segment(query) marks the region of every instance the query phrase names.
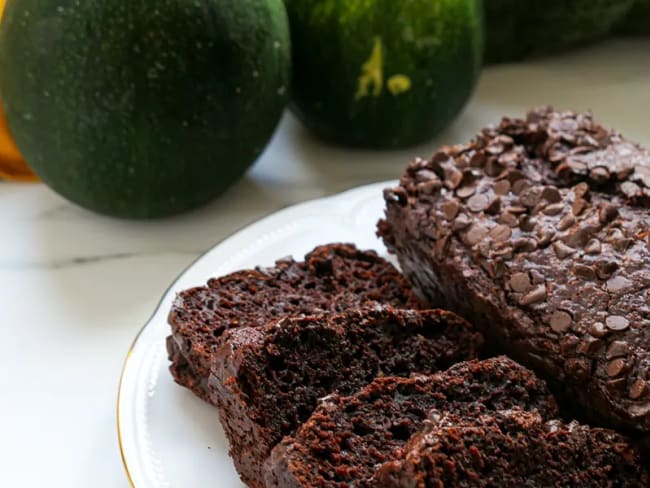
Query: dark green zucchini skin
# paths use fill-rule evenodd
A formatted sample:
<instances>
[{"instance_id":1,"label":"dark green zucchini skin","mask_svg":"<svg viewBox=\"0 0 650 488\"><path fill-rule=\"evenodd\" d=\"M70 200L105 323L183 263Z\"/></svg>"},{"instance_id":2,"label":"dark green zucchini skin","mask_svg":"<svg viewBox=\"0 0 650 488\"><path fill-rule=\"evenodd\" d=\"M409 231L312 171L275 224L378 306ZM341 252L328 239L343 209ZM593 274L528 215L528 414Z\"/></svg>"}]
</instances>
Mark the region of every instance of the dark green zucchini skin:
<instances>
[{"instance_id":1,"label":"dark green zucchini skin","mask_svg":"<svg viewBox=\"0 0 650 488\"><path fill-rule=\"evenodd\" d=\"M0 89L8 119L20 150L41 179L58 193L84 207L108 215L131 218L150 218L178 213L202 205L217 196L241 176L265 148L287 104L290 68L290 43L286 12L281 0L9 0L0 31Z\"/></svg>"},{"instance_id":2,"label":"dark green zucchini skin","mask_svg":"<svg viewBox=\"0 0 650 488\"><path fill-rule=\"evenodd\" d=\"M462 108L470 96L481 68L483 49L483 19L481 2L477 0L411 0L407 2L392 0L285 0L290 20L294 69L292 80L291 107L302 122L317 135L327 140L344 145L378 148L392 148L412 145L431 137L449 124ZM368 62L372 60L378 41L381 46L381 92L376 91L378 84L370 82L366 95L360 95L360 79ZM389 90L408 86L396 82L408 80L410 85L407 90Z\"/></svg>"},{"instance_id":3,"label":"dark green zucchini skin","mask_svg":"<svg viewBox=\"0 0 650 488\"><path fill-rule=\"evenodd\" d=\"M618 33L623 35L632 36L645 36L650 35L650 0L635 0L634 5L626 17L618 28Z\"/></svg>"},{"instance_id":4,"label":"dark green zucchini skin","mask_svg":"<svg viewBox=\"0 0 650 488\"><path fill-rule=\"evenodd\" d=\"M632 7L635 0L484 0L487 30L486 37L486 63L495 63L520 60L550 54L606 37L620 24Z\"/></svg>"}]
</instances>

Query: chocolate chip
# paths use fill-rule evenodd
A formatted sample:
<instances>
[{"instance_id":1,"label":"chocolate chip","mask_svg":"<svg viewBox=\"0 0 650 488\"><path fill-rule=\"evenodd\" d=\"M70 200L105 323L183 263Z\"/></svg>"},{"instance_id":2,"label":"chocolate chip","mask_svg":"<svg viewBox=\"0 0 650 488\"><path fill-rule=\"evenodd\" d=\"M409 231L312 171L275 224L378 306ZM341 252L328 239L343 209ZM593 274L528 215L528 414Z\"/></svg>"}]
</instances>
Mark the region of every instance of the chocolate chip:
<instances>
[{"instance_id":1,"label":"chocolate chip","mask_svg":"<svg viewBox=\"0 0 650 488\"><path fill-rule=\"evenodd\" d=\"M599 209L599 220L602 224L606 224L616 219L619 215L619 211L613 204L607 204Z\"/></svg>"},{"instance_id":2,"label":"chocolate chip","mask_svg":"<svg viewBox=\"0 0 650 488\"><path fill-rule=\"evenodd\" d=\"M626 361L621 358L611 360L607 365L606 370L608 377L616 377L620 375L625 371L626 367Z\"/></svg>"},{"instance_id":3,"label":"chocolate chip","mask_svg":"<svg viewBox=\"0 0 650 488\"><path fill-rule=\"evenodd\" d=\"M585 199L578 198L573 202L572 207L572 212L575 216L579 216L585 209L588 205L588 203Z\"/></svg>"},{"instance_id":4,"label":"chocolate chip","mask_svg":"<svg viewBox=\"0 0 650 488\"><path fill-rule=\"evenodd\" d=\"M564 259L570 256L575 253L575 250L567 245L560 241L555 241L553 244L553 248L556 254L559 259Z\"/></svg>"},{"instance_id":5,"label":"chocolate chip","mask_svg":"<svg viewBox=\"0 0 650 488\"><path fill-rule=\"evenodd\" d=\"M588 328L588 332L593 336L599 338L603 338L607 335L609 331L606 329L605 325L601 322L595 322L590 324Z\"/></svg>"},{"instance_id":6,"label":"chocolate chip","mask_svg":"<svg viewBox=\"0 0 650 488\"><path fill-rule=\"evenodd\" d=\"M500 224L495 227L491 229L489 234L495 241L500 242L504 242L508 240L512 235L512 230L508 225Z\"/></svg>"},{"instance_id":7,"label":"chocolate chip","mask_svg":"<svg viewBox=\"0 0 650 488\"><path fill-rule=\"evenodd\" d=\"M630 181L626 181L621 184L620 189L621 191L627 198L632 199L639 194L641 190L638 185Z\"/></svg>"},{"instance_id":8,"label":"chocolate chip","mask_svg":"<svg viewBox=\"0 0 650 488\"><path fill-rule=\"evenodd\" d=\"M577 352L580 354L590 355L596 352L602 345L602 341L594 337L587 335L583 341L579 345L577 348Z\"/></svg>"},{"instance_id":9,"label":"chocolate chip","mask_svg":"<svg viewBox=\"0 0 650 488\"><path fill-rule=\"evenodd\" d=\"M484 167L485 174L491 177L495 177L499 175L503 171L503 167L500 163L500 157L498 161L495 157L490 157L487 161Z\"/></svg>"},{"instance_id":10,"label":"chocolate chip","mask_svg":"<svg viewBox=\"0 0 650 488\"><path fill-rule=\"evenodd\" d=\"M538 188L530 188L522 192L519 197L519 203L523 206L528 208L532 208L536 206L540 201L540 193Z\"/></svg>"},{"instance_id":11,"label":"chocolate chip","mask_svg":"<svg viewBox=\"0 0 650 488\"><path fill-rule=\"evenodd\" d=\"M543 248L549 245L552 241L556 234L554 230L547 228L542 228L537 230L538 240L538 247Z\"/></svg>"},{"instance_id":12,"label":"chocolate chip","mask_svg":"<svg viewBox=\"0 0 650 488\"><path fill-rule=\"evenodd\" d=\"M550 216L554 216L560 214L564 210L565 206L561 203L555 203L545 207L542 212L546 215Z\"/></svg>"},{"instance_id":13,"label":"chocolate chip","mask_svg":"<svg viewBox=\"0 0 650 488\"><path fill-rule=\"evenodd\" d=\"M560 191L556 187L546 186L542 192L541 197L550 203L557 203L561 201L562 197Z\"/></svg>"},{"instance_id":14,"label":"chocolate chip","mask_svg":"<svg viewBox=\"0 0 650 488\"><path fill-rule=\"evenodd\" d=\"M627 355L628 349L628 344L624 341L613 341L610 345L606 353L606 359L610 359L618 357L623 357Z\"/></svg>"},{"instance_id":15,"label":"chocolate chip","mask_svg":"<svg viewBox=\"0 0 650 488\"><path fill-rule=\"evenodd\" d=\"M458 214L460 209L460 203L456 200L450 200L445 203L443 208L444 214L446 219L450 221L456 218Z\"/></svg>"},{"instance_id":16,"label":"chocolate chip","mask_svg":"<svg viewBox=\"0 0 650 488\"><path fill-rule=\"evenodd\" d=\"M622 276L617 276L612 278L607 281L607 290L614 293L619 292L628 288L632 286L633 282Z\"/></svg>"},{"instance_id":17,"label":"chocolate chip","mask_svg":"<svg viewBox=\"0 0 650 488\"><path fill-rule=\"evenodd\" d=\"M439 179L436 173L435 173L429 169L424 168L419 170L418 170L415 176L417 182L427 182L433 180L438 181Z\"/></svg>"},{"instance_id":18,"label":"chocolate chip","mask_svg":"<svg viewBox=\"0 0 650 488\"><path fill-rule=\"evenodd\" d=\"M590 192L590 190L588 184L584 182L581 182L573 187L572 190L576 198L584 198L588 196Z\"/></svg>"},{"instance_id":19,"label":"chocolate chip","mask_svg":"<svg viewBox=\"0 0 650 488\"><path fill-rule=\"evenodd\" d=\"M578 228L568 234L565 242L571 247L576 248L585 246L589 240L591 236L599 230L599 227L592 224L584 224Z\"/></svg>"},{"instance_id":20,"label":"chocolate chip","mask_svg":"<svg viewBox=\"0 0 650 488\"><path fill-rule=\"evenodd\" d=\"M499 222L509 226L510 227L517 227L518 225L518 218L514 215L510 213L506 212L499 217Z\"/></svg>"},{"instance_id":21,"label":"chocolate chip","mask_svg":"<svg viewBox=\"0 0 650 488\"><path fill-rule=\"evenodd\" d=\"M544 274L535 269L530 269L529 273L531 277L533 284L539 284L544 283L546 282L546 278Z\"/></svg>"},{"instance_id":22,"label":"chocolate chip","mask_svg":"<svg viewBox=\"0 0 650 488\"><path fill-rule=\"evenodd\" d=\"M496 194L499 195L505 196L509 194L511 186L509 181L504 179L504 180L497 181L494 185L493 189Z\"/></svg>"},{"instance_id":23,"label":"chocolate chip","mask_svg":"<svg viewBox=\"0 0 650 488\"><path fill-rule=\"evenodd\" d=\"M496 198L493 198L485 209L485 212L491 215L496 215L500 213L501 207L501 199L498 197L494 197Z\"/></svg>"},{"instance_id":24,"label":"chocolate chip","mask_svg":"<svg viewBox=\"0 0 650 488\"><path fill-rule=\"evenodd\" d=\"M526 180L526 176L522 171L512 168L514 169L508 169L504 175L510 182L513 186L515 182L521 180Z\"/></svg>"},{"instance_id":25,"label":"chocolate chip","mask_svg":"<svg viewBox=\"0 0 650 488\"><path fill-rule=\"evenodd\" d=\"M487 228L480 224L473 224L467 233L466 237L468 244L473 246L478 243L482 240L487 236L489 232Z\"/></svg>"},{"instance_id":26,"label":"chocolate chip","mask_svg":"<svg viewBox=\"0 0 650 488\"><path fill-rule=\"evenodd\" d=\"M597 281L597 276L595 270L591 267L587 265L580 264L576 264L573 269L575 275L589 281Z\"/></svg>"},{"instance_id":27,"label":"chocolate chip","mask_svg":"<svg viewBox=\"0 0 650 488\"><path fill-rule=\"evenodd\" d=\"M524 293L528 291L531 287L531 282L528 273L518 272L514 273L510 279L510 286L513 291L520 293Z\"/></svg>"},{"instance_id":28,"label":"chocolate chip","mask_svg":"<svg viewBox=\"0 0 650 488\"><path fill-rule=\"evenodd\" d=\"M539 285L520 299L520 304L525 306L545 301L547 296L546 288L545 285Z\"/></svg>"},{"instance_id":29,"label":"chocolate chip","mask_svg":"<svg viewBox=\"0 0 650 488\"><path fill-rule=\"evenodd\" d=\"M532 187L532 186L531 182L526 179L519 179L513 183L512 188L513 193L520 195ZM529 206L535 206L533 205L535 204L531 205Z\"/></svg>"},{"instance_id":30,"label":"chocolate chip","mask_svg":"<svg viewBox=\"0 0 650 488\"><path fill-rule=\"evenodd\" d=\"M458 188L463 178L463 174L455 168L445 168L445 174L444 183L446 187L452 190Z\"/></svg>"},{"instance_id":31,"label":"chocolate chip","mask_svg":"<svg viewBox=\"0 0 650 488\"><path fill-rule=\"evenodd\" d=\"M483 152L474 152L470 159L470 166L471 166L475 168L482 168L485 164L487 157Z\"/></svg>"},{"instance_id":32,"label":"chocolate chip","mask_svg":"<svg viewBox=\"0 0 650 488\"><path fill-rule=\"evenodd\" d=\"M600 254L601 252L601 242L596 239L592 239L586 244L584 249L587 254Z\"/></svg>"},{"instance_id":33,"label":"chocolate chip","mask_svg":"<svg viewBox=\"0 0 650 488\"><path fill-rule=\"evenodd\" d=\"M595 263L597 275L601 280L606 280L618 270L618 264L614 261L601 260Z\"/></svg>"},{"instance_id":34,"label":"chocolate chip","mask_svg":"<svg viewBox=\"0 0 650 488\"><path fill-rule=\"evenodd\" d=\"M571 214L567 214L560 220L557 226L558 230L563 231L567 230L569 228L574 225L576 221L574 216Z\"/></svg>"},{"instance_id":35,"label":"chocolate chip","mask_svg":"<svg viewBox=\"0 0 650 488\"><path fill-rule=\"evenodd\" d=\"M598 184L602 184L607 182L610 178L610 172L604 167L594 167L590 172L590 178Z\"/></svg>"},{"instance_id":36,"label":"chocolate chip","mask_svg":"<svg viewBox=\"0 0 650 488\"><path fill-rule=\"evenodd\" d=\"M446 151L442 150L434 154L432 158L432 162L438 163L442 163L446 162L450 159L450 155Z\"/></svg>"},{"instance_id":37,"label":"chocolate chip","mask_svg":"<svg viewBox=\"0 0 650 488\"><path fill-rule=\"evenodd\" d=\"M622 316L611 315L606 318L605 323L608 329L615 331L621 331L626 330L629 326L629 320Z\"/></svg>"},{"instance_id":38,"label":"chocolate chip","mask_svg":"<svg viewBox=\"0 0 650 488\"><path fill-rule=\"evenodd\" d=\"M468 200L467 205L470 210L476 213L483 211L489 204L489 199L487 195L483 194L475 194Z\"/></svg>"},{"instance_id":39,"label":"chocolate chip","mask_svg":"<svg viewBox=\"0 0 650 488\"><path fill-rule=\"evenodd\" d=\"M531 232L534 230L537 223L537 220L533 217L525 215L522 215L519 220L519 226L523 232Z\"/></svg>"},{"instance_id":40,"label":"chocolate chip","mask_svg":"<svg viewBox=\"0 0 650 488\"><path fill-rule=\"evenodd\" d=\"M507 212L514 214L522 214L527 212L527 210L525 207L519 206L511 206L506 209Z\"/></svg>"},{"instance_id":41,"label":"chocolate chip","mask_svg":"<svg viewBox=\"0 0 650 488\"><path fill-rule=\"evenodd\" d=\"M532 238L519 238L513 242L513 248L515 252L534 252L537 248L537 241Z\"/></svg>"},{"instance_id":42,"label":"chocolate chip","mask_svg":"<svg viewBox=\"0 0 650 488\"><path fill-rule=\"evenodd\" d=\"M633 400L638 400L646 394L648 390L648 386L646 381L642 379L637 379L632 385L629 392L629 398Z\"/></svg>"},{"instance_id":43,"label":"chocolate chip","mask_svg":"<svg viewBox=\"0 0 650 488\"><path fill-rule=\"evenodd\" d=\"M571 315L567 311L557 310L552 315L550 321L550 326L552 330L556 332L561 333L565 332L570 329L573 320Z\"/></svg>"},{"instance_id":44,"label":"chocolate chip","mask_svg":"<svg viewBox=\"0 0 650 488\"><path fill-rule=\"evenodd\" d=\"M463 214L459 214L454 221L452 225L452 229L455 231L466 229L471 223L467 215Z\"/></svg>"},{"instance_id":45,"label":"chocolate chip","mask_svg":"<svg viewBox=\"0 0 650 488\"><path fill-rule=\"evenodd\" d=\"M464 199L465 199L473 195L476 191L476 186L474 185L465 185L457 189L456 194L459 198Z\"/></svg>"}]
</instances>

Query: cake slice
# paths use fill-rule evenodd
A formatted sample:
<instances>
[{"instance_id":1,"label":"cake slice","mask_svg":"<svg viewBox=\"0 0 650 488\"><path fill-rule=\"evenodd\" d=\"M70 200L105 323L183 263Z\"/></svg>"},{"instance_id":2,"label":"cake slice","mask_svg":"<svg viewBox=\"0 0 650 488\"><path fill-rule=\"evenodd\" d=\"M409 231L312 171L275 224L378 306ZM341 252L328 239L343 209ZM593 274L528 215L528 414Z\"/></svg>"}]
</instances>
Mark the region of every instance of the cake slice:
<instances>
[{"instance_id":1,"label":"cake slice","mask_svg":"<svg viewBox=\"0 0 650 488\"><path fill-rule=\"evenodd\" d=\"M429 160L417 160L409 165L398 186L386 192L386 219L379 224L379 232L390 251L398 256L402 270L417 290L434 306L451 310L480 326L487 343L537 372L586 420L643 435L650 435L650 152L595 122L592 115L555 111L545 108L530 112L525 119L504 118L498 126L485 128L471 143L443 148Z\"/></svg>"},{"instance_id":2,"label":"cake slice","mask_svg":"<svg viewBox=\"0 0 650 488\"><path fill-rule=\"evenodd\" d=\"M390 307L378 308L295 318L284 318L275 323L256 328L239 327L223 334L223 345L218 348L209 386L212 402L218 406L220 419L230 443L230 452L243 481L251 487L263 487L262 466L273 446L285 436L293 433L311 414L320 398L334 392L344 395L351 394L380 376L406 376L415 372L428 374L443 370L460 361L476 358L483 339L467 322L454 314L439 310L417 311L396 310Z\"/></svg>"},{"instance_id":3,"label":"cake slice","mask_svg":"<svg viewBox=\"0 0 650 488\"><path fill-rule=\"evenodd\" d=\"M297 262L289 258L277 261L274 267L240 271L223 277L209 280L206 286L190 289L180 293L173 304L169 317L172 333L167 339L167 347L171 363L170 370L176 382L188 388L208 402L207 381L213 362L213 352L225 330L240 327L258 327L280 317L359 308L365 304L379 302L399 308L417 309L424 307L399 272L388 262L372 251L362 251L350 244L331 244L316 248L306 256L304 262Z\"/></svg>"},{"instance_id":4,"label":"cake slice","mask_svg":"<svg viewBox=\"0 0 650 488\"><path fill-rule=\"evenodd\" d=\"M498 486L502 488L539 487L612 487L645 488L650 486L648 472L642 465L639 455L624 437L611 430L590 427L573 422L566 424L559 420L544 421L539 412L523 410L519 407L493 412L481 406L459 414L438 410L431 411L420 432L411 438L405 447L402 459L387 462L378 471L371 483L374 488L470 487L483 488Z\"/></svg>"},{"instance_id":5,"label":"cake slice","mask_svg":"<svg viewBox=\"0 0 650 488\"><path fill-rule=\"evenodd\" d=\"M305 487L336 488L352 486L356 488L368 487L377 467L386 462L400 458L406 443L420 428L433 408L453 412L464 411L470 404L481 404L492 411L509 409L518 406L528 411L537 411L543 419L555 418L558 413L556 403L543 381L536 378L533 373L504 356L486 360L458 363L444 372L407 378L386 377L378 379L352 396L332 395L322 399L315 411L293 436L288 436L274 448L270 457L265 464L265 479L267 488L276 487L286 488Z\"/></svg>"}]
</instances>

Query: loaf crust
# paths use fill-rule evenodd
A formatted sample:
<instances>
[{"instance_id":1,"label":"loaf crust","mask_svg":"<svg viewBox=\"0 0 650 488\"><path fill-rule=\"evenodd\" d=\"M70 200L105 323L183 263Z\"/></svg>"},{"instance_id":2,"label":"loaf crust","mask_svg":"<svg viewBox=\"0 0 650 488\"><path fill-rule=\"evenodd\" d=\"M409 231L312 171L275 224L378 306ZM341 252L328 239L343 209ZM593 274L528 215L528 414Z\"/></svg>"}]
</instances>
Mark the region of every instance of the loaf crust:
<instances>
[{"instance_id":1,"label":"loaf crust","mask_svg":"<svg viewBox=\"0 0 650 488\"><path fill-rule=\"evenodd\" d=\"M650 170L649 151L594 122L592 116L543 108L533 111L524 119L503 119L499 126L486 128L470 144L445 147L428 160L416 160L409 165L398 186L385 192L386 216L377 230L389 249L396 254L408 279L434 306L453 310L479 326L491 345L539 373L580 413L599 424L647 434L650 430Z\"/></svg>"}]
</instances>

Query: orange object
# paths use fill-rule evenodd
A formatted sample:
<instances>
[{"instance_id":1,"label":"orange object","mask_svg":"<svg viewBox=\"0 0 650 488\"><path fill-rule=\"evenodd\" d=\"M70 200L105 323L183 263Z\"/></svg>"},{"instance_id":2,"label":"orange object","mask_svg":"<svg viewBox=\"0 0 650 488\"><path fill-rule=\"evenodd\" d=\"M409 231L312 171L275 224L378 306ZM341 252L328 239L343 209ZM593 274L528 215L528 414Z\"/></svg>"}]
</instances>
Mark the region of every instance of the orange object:
<instances>
[{"instance_id":1,"label":"orange object","mask_svg":"<svg viewBox=\"0 0 650 488\"><path fill-rule=\"evenodd\" d=\"M30 169L16 146L10 133L8 124L4 114L0 108L0 178L15 181L33 181L37 180L36 175ZM0 19L4 10L6 0L0 0Z\"/></svg>"}]
</instances>

